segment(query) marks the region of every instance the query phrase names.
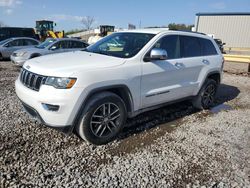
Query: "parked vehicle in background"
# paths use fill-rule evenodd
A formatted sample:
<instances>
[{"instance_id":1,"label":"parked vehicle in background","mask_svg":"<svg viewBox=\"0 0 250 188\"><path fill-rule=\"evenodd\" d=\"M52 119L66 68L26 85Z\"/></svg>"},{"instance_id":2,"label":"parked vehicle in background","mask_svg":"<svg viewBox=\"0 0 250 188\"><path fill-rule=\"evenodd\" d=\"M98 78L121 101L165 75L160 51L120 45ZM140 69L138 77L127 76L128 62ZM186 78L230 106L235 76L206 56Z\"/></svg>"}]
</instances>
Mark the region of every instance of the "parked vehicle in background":
<instances>
[{"instance_id":1,"label":"parked vehicle in background","mask_svg":"<svg viewBox=\"0 0 250 188\"><path fill-rule=\"evenodd\" d=\"M64 38L56 39L48 39L39 45L32 48L27 48L23 50L18 50L14 52L11 56L11 61L15 64L19 66L22 66L26 60L36 57L38 57L44 55L50 54L67 52L81 50L87 47L89 45L88 44L82 41L76 39Z\"/></svg>"},{"instance_id":2,"label":"parked vehicle in background","mask_svg":"<svg viewBox=\"0 0 250 188\"><path fill-rule=\"evenodd\" d=\"M38 40L31 38L23 37L19 37L17 38L11 38L4 40L0 42L0 59L10 58L11 54L15 51L21 49L32 47L38 45L40 42Z\"/></svg>"},{"instance_id":3,"label":"parked vehicle in background","mask_svg":"<svg viewBox=\"0 0 250 188\"><path fill-rule=\"evenodd\" d=\"M36 35L35 30L32 28L27 28L11 27L0 27L0 41L11 38L16 37L26 37L31 38L38 39Z\"/></svg>"},{"instance_id":4,"label":"parked vehicle in background","mask_svg":"<svg viewBox=\"0 0 250 188\"><path fill-rule=\"evenodd\" d=\"M41 41L45 41L48 38L63 38L65 37L64 32L65 31L54 31L54 25L56 25L53 21L47 20L37 20L36 23L36 30L37 34L39 37Z\"/></svg>"},{"instance_id":5,"label":"parked vehicle in background","mask_svg":"<svg viewBox=\"0 0 250 188\"><path fill-rule=\"evenodd\" d=\"M43 57L27 61L22 68L20 75L15 84L17 94L27 112L48 126L70 133L73 129L84 140L97 145L104 144L113 140L124 127L127 117L131 118L143 112L154 109L173 102L190 99L195 107L199 109L207 109L214 105L217 88L220 83L224 61L221 52L213 39L205 35L190 32L170 31L159 29L137 30L113 33L82 51Z\"/></svg>"},{"instance_id":6,"label":"parked vehicle in background","mask_svg":"<svg viewBox=\"0 0 250 188\"><path fill-rule=\"evenodd\" d=\"M218 46L221 52L221 53L226 54L225 50L224 49L224 45L226 45L226 43L223 43L221 39L214 39Z\"/></svg>"}]
</instances>

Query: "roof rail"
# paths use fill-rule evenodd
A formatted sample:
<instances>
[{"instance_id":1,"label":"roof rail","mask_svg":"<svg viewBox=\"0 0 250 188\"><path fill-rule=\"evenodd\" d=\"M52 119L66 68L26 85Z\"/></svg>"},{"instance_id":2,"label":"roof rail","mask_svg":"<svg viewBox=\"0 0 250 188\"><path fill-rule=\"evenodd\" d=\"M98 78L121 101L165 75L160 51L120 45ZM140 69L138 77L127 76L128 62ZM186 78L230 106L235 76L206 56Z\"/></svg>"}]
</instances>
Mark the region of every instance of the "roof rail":
<instances>
[{"instance_id":1,"label":"roof rail","mask_svg":"<svg viewBox=\"0 0 250 188\"><path fill-rule=\"evenodd\" d=\"M190 33L197 33L195 34L207 35L205 33L193 31L185 30L171 29L168 30L173 31L178 31Z\"/></svg>"}]
</instances>

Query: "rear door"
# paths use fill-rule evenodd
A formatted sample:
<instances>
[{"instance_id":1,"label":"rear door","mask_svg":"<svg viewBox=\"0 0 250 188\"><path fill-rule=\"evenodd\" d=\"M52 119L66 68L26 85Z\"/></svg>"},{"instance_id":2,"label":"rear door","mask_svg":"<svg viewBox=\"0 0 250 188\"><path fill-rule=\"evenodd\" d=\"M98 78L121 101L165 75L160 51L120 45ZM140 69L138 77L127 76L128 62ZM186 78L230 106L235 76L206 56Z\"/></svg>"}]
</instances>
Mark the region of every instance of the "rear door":
<instances>
[{"instance_id":1,"label":"rear door","mask_svg":"<svg viewBox=\"0 0 250 188\"><path fill-rule=\"evenodd\" d=\"M218 60L219 58L221 63L223 61L222 57L217 51L214 45L211 40L203 38L200 38L200 43L202 48L203 56L203 63L205 63L211 67L209 68L218 66Z\"/></svg>"},{"instance_id":2,"label":"rear door","mask_svg":"<svg viewBox=\"0 0 250 188\"><path fill-rule=\"evenodd\" d=\"M203 69L207 66L208 66L209 62L205 60L203 56L202 47L200 43L199 37L181 35L180 37L181 51L181 62L179 63L182 63L184 67L183 75L186 79L185 84L187 88L185 95L190 96L196 94L195 92L201 81L201 80L200 76Z\"/></svg>"}]
</instances>

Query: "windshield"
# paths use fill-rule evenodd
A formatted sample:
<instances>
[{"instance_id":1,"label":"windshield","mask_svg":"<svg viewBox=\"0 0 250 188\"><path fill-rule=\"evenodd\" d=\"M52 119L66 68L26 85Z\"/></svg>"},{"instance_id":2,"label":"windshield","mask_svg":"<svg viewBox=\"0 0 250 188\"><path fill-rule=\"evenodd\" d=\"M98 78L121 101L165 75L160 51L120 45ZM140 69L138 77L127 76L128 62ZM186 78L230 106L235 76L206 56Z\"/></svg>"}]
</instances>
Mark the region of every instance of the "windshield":
<instances>
[{"instance_id":1,"label":"windshield","mask_svg":"<svg viewBox=\"0 0 250 188\"><path fill-rule=\"evenodd\" d=\"M54 39L48 39L46 40L42 43L36 46L38 48L39 48L43 49L47 47L51 44L57 40Z\"/></svg>"},{"instance_id":2,"label":"windshield","mask_svg":"<svg viewBox=\"0 0 250 188\"><path fill-rule=\"evenodd\" d=\"M5 39L7 40L0 41L0 45L2 45L9 41L11 41L11 39Z\"/></svg>"},{"instance_id":3,"label":"windshield","mask_svg":"<svg viewBox=\"0 0 250 188\"><path fill-rule=\"evenodd\" d=\"M104 54L105 55L123 58L129 58L135 56L151 39L155 36L154 34L140 33L115 33L106 37L92 45L87 48L86 51L94 53Z\"/></svg>"}]
</instances>

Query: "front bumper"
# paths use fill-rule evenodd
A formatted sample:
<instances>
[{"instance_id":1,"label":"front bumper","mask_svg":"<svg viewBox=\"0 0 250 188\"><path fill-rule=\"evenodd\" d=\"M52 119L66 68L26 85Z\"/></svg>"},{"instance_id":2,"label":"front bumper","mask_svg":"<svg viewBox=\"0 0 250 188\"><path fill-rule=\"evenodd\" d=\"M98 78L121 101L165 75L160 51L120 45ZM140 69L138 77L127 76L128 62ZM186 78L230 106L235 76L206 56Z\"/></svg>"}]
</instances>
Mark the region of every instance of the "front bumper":
<instances>
[{"instance_id":1,"label":"front bumper","mask_svg":"<svg viewBox=\"0 0 250 188\"><path fill-rule=\"evenodd\" d=\"M24 66L22 65L26 62L25 61L29 60L27 58L16 56L11 55L10 57L11 61L14 65L20 66Z\"/></svg>"},{"instance_id":2,"label":"front bumper","mask_svg":"<svg viewBox=\"0 0 250 188\"><path fill-rule=\"evenodd\" d=\"M60 89L56 89L52 86L42 85L39 91L35 91L30 89L25 86L20 82L20 78L18 78L15 83L15 87L17 96L21 100L26 111L33 117L39 120L40 122L49 127L56 128L54 129L68 130L68 127L73 126L75 122L76 115L81 105L80 99L85 96L82 88ZM58 111L49 111L48 109L44 108L43 103L47 104L56 105L60 106Z\"/></svg>"},{"instance_id":3,"label":"front bumper","mask_svg":"<svg viewBox=\"0 0 250 188\"><path fill-rule=\"evenodd\" d=\"M30 117L36 120L46 126L57 130L66 134L68 134L72 132L72 128L74 128L70 125L60 126L52 126L46 123L42 118L38 112L33 108L21 101L23 106L23 108L28 115L30 115Z\"/></svg>"}]
</instances>

